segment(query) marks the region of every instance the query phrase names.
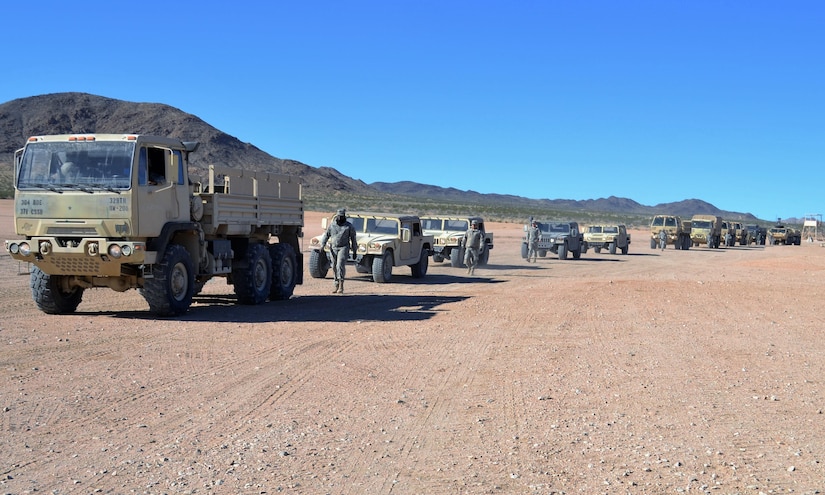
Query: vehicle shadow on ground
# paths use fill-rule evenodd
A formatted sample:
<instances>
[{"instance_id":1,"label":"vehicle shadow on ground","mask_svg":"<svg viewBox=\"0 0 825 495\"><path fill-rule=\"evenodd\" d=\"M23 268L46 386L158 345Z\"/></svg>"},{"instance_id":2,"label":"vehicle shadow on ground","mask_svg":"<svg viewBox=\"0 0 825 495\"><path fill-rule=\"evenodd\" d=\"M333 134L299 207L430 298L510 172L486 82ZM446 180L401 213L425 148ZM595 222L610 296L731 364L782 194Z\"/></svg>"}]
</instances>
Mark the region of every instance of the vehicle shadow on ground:
<instances>
[{"instance_id":1,"label":"vehicle shadow on ground","mask_svg":"<svg viewBox=\"0 0 825 495\"><path fill-rule=\"evenodd\" d=\"M227 294L197 296L189 312L171 319L185 321L258 323L275 322L310 322L403 321L420 321L430 319L437 313L451 310L447 305L468 299L468 296L398 295L361 295L357 294L296 296L287 301L276 301L252 306L236 304L236 296ZM144 313L130 312L113 315L117 317L140 319L157 319L151 315Z\"/></svg>"}]
</instances>

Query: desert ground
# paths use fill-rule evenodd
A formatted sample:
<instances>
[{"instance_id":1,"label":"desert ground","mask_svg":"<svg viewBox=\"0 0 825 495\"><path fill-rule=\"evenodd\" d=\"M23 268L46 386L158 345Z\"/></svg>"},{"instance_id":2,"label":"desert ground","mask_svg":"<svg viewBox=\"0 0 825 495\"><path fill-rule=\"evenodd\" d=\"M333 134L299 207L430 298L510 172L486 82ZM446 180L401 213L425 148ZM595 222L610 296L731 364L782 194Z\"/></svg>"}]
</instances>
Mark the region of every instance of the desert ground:
<instances>
[{"instance_id":1,"label":"desert ground","mask_svg":"<svg viewBox=\"0 0 825 495\"><path fill-rule=\"evenodd\" d=\"M0 493L166 494L189 493L400 494L507 493L530 494L630 494L697 493L723 494L820 493L825 489L825 343L822 305L825 288L825 249L819 245L650 250L646 232L635 231L628 256L589 252L579 260L545 257L530 265L520 258L521 224L487 223L496 238L489 265L468 276L465 270L431 262L426 278L412 279L408 267L396 267L390 284L377 284L350 268L346 294L333 296L331 279L306 278L291 300L252 306L235 306L232 288L221 278L208 283L186 316L154 319L137 291L87 290L76 315L51 316L40 313L32 301L25 268L0 252ZM11 200L0 201L0 236L14 239ZM311 236L319 234L321 213L306 213L305 256Z\"/></svg>"}]
</instances>

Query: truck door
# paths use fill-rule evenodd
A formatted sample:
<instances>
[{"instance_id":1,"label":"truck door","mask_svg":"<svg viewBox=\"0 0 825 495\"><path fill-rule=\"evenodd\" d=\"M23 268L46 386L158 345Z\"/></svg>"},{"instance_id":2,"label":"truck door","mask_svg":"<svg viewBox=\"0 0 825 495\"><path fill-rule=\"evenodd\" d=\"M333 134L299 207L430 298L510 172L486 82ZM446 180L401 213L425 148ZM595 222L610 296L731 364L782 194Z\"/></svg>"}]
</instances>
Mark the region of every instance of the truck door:
<instances>
[{"instance_id":1,"label":"truck door","mask_svg":"<svg viewBox=\"0 0 825 495\"><path fill-rule=\"evenodd\" d=\"M137 173L139 211L138 228L141 236L153 236L158 235L165 224L171 221L185 221L189 219L189 190L185 182L185 175L183 169L182 151L148 145L144 145L139 150Z\"/></svg>"},{"instance_id":2,"label":"truck door","mask_svg":"<svg viewBox=\"0 0 825 495\"><path fill-rule=\"evenodd\" d=\"M417 242L420 242L421 233L420 230L420 224L411 222L412 221L401 221L401 229L408 229L410 232L410 242L401 242L401 248L400 256L405 263L413 257L414 248ZM419 230L420 231L416 234L413 230L414 224Z\"/></svg>"}]
</instances>

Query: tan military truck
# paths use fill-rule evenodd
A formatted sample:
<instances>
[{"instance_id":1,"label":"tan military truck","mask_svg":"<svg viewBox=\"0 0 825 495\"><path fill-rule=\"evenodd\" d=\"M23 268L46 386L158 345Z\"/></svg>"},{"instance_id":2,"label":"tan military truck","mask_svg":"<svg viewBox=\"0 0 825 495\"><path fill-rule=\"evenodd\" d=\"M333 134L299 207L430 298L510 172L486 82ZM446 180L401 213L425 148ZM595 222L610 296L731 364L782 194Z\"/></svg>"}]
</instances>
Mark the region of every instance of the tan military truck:
<instances>
[{"instance_id":1,"label":"tan military truck","mask_svg":"<svg viewBox=\"0 0 825 495\"><path fill-rule=\"evenodd\" d=\"M355 263L356 270L360 273L371 273L373 281L377 283L385 283L391 280L393 266L410 266L412 278L422 278L427 274L429 260L433 249L433 236L425 234L419 217L411 215L374 214L368 213L349 213L346 218L356 230L357 252L350 254L350 262ZM311 238L310 244L309 273L314 278L325 278L330 268L329 245L321 246L320 242L322 235ZM326 229L331 218L323 218L322 228Z\"/></svg>"},{"instance_id":2,"label":"tan military truck","mask_svg":"<svg viewBox=\"0 0 825 495\"><path fill-rule=\"evenodd\" d=\"M536 221L540 233L539 237L537 254L541 257L546 257L548 252L556 254L559 260L566 260L568 257L568 253L572 253L573 259L580 259L582 253L586 253L586 246L584 242L584 238L577 222L569 221L565 222L547 221ZM524 225L523 228L525 234L522 238L521 253L522 258L527 259L528 255L527 235L526 234L530 225Z\"/></svg>"},{"instance_id":3,"label":"tan military truck","mask_svg":"<svg viewBox=\"0 0 825 495\"><path fill-rule=\"evenodd\" d=\"M22 239L5 241L6 248L14 259L29 263L32 296L39 309L50 314L74 313L86 289L105 287L121 292L137 287L155 315L177 315L187 311L195 294L213 277L223 277L233 286L240 304L254 304L291 297L295 285L302 283L302 265L299 241L303 227L302 187L299 178L210 166L206 185L189 179L188 156L198 148L198 143L156 136L128 134L75 134L31 137L15 155L15 228Z\"/></svg>"},{"instance_id":4,"label":"tan military truck","mask_svg":"<svg viewBox=\"0 0 825 495\"><path fill-rule=\"evenodd\" d=\"M768 230L768 242L772 245L801 245L801 231L781 224L778 224Z\"/></svg>"},{"instance_id":5,"label":"tan military truck","mask_svg":"<svg viewBox=\"0 0 825 495\"><path fill-rule=\"evenodd\" d=\"M596 253L600 253L602 249L606 249L611 254L616 254L618 248L624 256L628 253L631 237L624 224L606 224L602 225L591 225L587 227L584 233L585 253L589 248L593 248Z\"/></svg>"},{"instance_id":6,"label":"tan military truck","mask_svg":"<svg viewBox=\"0 0 825 495\"><path fill-rule=\"evenodd\" d=\"M721 225L721 246L725 246L727 247L734 246L736 241L736 230L733 222L723 219Z\"/></svg>"},{"instance_id":7,"label":"tan military truck","mask_svg":"<svg viewBox=\"0 0 825 495\"><path fill-rule=\"evenodd\" d=\"M690 231L691 232L690 222L682 219L678 216L672 215L654 215L650 224L650 245L651 249L655 249L659 247L659 236L661 231L665 229L666 235L666 245L672 245L678 250L688 250L691 245Z\"/></svg>"},{"instance_id":8,"label":"tan military truck","mask_svg":"<svg viewBox=\"0 0 825 495\"><path fill-rule=\"evenodd\" d=\"M709 248L719 248L722 241L722 217L713 215L694 215L691 220L691 239L695 247L705 243Z\"/></svg>"},{"instance_id":9,"label":"tan military truck","mask_svg":"<svg viewBox=\"0 0 825 495\"><path fill-rule=\"evenodd\" d=\"M486 231L483 218L475 216L467 217L443 216L421 217L424 233L434 236L433 261L439 263L449 258L452 267L463 267L465 250L462 244L463 237L469 229L471 221L477 221L479 230L484 233L484 247L479 256L478 266L486 265L489 259L490 252L493 248L493 233Z\"/></svg>"}]
</instances>

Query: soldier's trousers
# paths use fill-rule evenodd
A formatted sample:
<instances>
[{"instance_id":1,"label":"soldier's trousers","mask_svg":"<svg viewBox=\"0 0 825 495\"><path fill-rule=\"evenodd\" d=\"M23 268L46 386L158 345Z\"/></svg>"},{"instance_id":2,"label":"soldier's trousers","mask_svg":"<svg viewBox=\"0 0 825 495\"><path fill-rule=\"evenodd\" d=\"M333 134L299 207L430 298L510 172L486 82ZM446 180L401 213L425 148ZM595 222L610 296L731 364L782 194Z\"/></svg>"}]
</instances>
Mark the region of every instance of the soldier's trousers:
<instances>
[{"instance_id":1,"label":"soldier's trousers","mask_svg":"<svg viewBox=\"0 0 825 495\"><path fill-rule=\"evenodd\" d=\"M330 251L333 271L335 281L342 281L345 279L346 265L349 255L349 246L343 247L332 247Z\"/></svg>"}]
</instances>

